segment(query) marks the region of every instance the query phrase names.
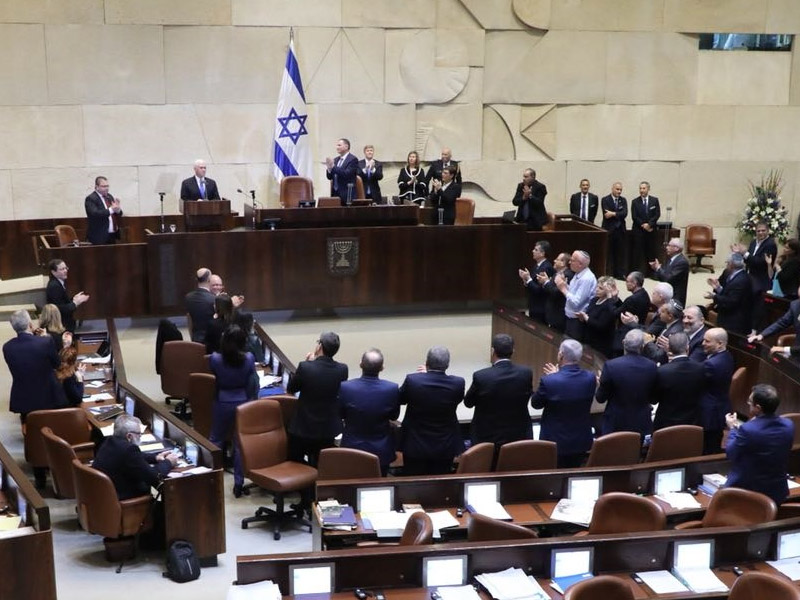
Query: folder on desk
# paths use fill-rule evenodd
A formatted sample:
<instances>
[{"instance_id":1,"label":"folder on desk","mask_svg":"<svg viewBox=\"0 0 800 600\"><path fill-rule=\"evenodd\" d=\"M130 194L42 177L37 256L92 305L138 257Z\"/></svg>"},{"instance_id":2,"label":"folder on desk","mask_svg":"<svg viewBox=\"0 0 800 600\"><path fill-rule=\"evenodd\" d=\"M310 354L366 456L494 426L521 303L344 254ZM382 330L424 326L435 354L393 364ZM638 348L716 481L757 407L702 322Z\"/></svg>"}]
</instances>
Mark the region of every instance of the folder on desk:
<instances>
[{"instance_id":1,"label":"folder on desk","mask_svg":"<svg viewBox=\"0 0 800 600\"><path fill-rule=\"evenodd\" d=\"M571 575L555 578L552 579L551 587L561 594L563 595L568 588L576 583L593 577L593 573L580 573L582 574Z\"/></svg>"},{"instance_id":2,"label":"folder on desk","mask_svg":"<svg viewBox=\"0 0 800 600\"><path fill-rule=\"evenodd\" d=\"M353 508L348 505L341 505L336 512L321 511L322 527L333 526L335 527L348 526L356 527L357 522Z\"/></svg>"}]
</instances>

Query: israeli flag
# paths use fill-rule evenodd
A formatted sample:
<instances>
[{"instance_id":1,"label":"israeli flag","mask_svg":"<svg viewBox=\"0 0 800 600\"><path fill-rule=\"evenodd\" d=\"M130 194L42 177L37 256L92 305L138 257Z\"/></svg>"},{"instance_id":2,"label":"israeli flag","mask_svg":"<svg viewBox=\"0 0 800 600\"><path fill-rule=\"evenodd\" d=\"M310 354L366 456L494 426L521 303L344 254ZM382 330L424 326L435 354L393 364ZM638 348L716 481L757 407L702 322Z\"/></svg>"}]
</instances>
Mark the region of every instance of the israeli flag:
<instances>
[{"instance_id":1,"label":"israeli flag","mask_svg":"<svg viewBox=\"0 0 800 600\"><path fill-rule=\"evenodd\" d=\"M296 175L312 178L312 161L307 124L308 115L301 77L293 46L293 36L291 36L278 101L273 150L274 172L275 179L280 182L283 177Z\"/></svg>"}]
</instances>

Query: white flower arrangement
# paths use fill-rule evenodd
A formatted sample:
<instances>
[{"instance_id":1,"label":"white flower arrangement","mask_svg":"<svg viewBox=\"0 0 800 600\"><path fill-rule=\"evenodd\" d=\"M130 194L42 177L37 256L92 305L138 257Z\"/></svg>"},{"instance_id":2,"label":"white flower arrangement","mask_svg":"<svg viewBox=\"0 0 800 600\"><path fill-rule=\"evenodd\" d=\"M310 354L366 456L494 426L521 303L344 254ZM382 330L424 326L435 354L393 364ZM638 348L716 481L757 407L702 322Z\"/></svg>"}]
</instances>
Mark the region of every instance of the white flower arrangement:
<instances>
[{"instance_id":1,"label":"white flower arrangement","mask_svg":"<svg viewBox=\"0 0 800 600\"><path fill-rule=\"evenodd\" d=\"M778 170L772 170L762 177L759 186L749 180L749 189L751 197L747 202L742 219L737 225L737 229L746 236L754 237L756 225L760 222L765 222L776 239L783 242L790 237L790 228L787 209L781 203L780 194L783 188L782 171Z\"/></svg>"}]
</instances>

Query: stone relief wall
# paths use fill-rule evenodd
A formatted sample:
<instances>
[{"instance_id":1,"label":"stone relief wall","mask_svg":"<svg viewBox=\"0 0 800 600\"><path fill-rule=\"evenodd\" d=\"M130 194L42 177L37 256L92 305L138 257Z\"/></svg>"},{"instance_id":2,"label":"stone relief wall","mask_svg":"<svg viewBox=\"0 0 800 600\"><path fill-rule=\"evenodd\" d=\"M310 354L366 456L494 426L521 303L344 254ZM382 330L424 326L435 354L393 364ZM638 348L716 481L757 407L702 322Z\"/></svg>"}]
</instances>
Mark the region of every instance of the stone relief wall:
<instances>
[{"instance_id":1,"label":"stone relief wall","mask_svg":"<svg viewBox=\"0 0 800 600\"><path fill-rule=\"evenodd\" d=\"M412 148L430 161L447 145L462 163L466 195L477 199L477 215L498 215L507 210L522 169L532 165L549 188L548 208L566 213L568 196L585 176L601 196L619 179L630 199L645 178L679 227L696 221L712 224L722 249L735 238L734 224L745 201L747 180L770 168L783 168L786 185L783 197L794 219L800 212L800 145L794 143L800 122L800 49L789 53L699 51L697 34L706 32L800 33L800 2L790 0L260 0L5 0L0 5L0 97L0 210L5 219L83 215L83 199L97 174L107 175L127 214L158 213L158 190L167 188L166 211L177 212L177 188L197 157L209 162L209 174L240 211L243 200L235 188L256 189L261 204L277 206L270 151L276 100L291 26L309 104L317 192L327 190L323 164L338 137L350 137L356 155L367 142L376 145L376 157L386 162L384 192L392 194L399 166Z\"/></svg>"}]
</instances>

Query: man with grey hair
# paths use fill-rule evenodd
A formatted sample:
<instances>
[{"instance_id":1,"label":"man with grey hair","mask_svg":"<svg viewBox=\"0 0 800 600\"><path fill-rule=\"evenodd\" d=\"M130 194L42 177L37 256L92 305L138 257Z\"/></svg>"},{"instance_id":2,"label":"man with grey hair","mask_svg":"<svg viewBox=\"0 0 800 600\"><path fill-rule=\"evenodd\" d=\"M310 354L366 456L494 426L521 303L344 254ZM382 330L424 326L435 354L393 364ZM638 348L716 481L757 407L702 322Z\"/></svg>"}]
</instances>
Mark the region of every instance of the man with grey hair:
<instances>
[{"instance_id":1,"label":"man with grey hair","mask_svg":"<svg viewBox=\"0 0 800 600\"><path fill-rule=\"evenodd\" d=\"M746 272L744 257L737 252L733 252L729 257L726 270L719 279L708 278L707 282L712 288L711 292L706 293L705 297L713 301L713 307L717 313L717 325L729 331L746 335L751 331L752 317L752 304L753 296L751 279Z\"/></svg>"},{"instance_id":2,"label":"man with grey hair","mask_svg":"<svg viewBox=\"0 0 800 600\"><path fill-rule=\"evenodd\" d=\"M215 312L214 305L215 295L211 288L212 271L206 267L200 267L196 272L196 288L186 294L185 299L185 308L191 320L190 329L191 342L204 343L208 325L213 318Z\"/></svg>"},{"instance_id":3,"label":"man with grey hair","mask_svg":"<svg viewBox=\"0 0 800 600\"><path fill-rule=\"evenodd\" d=\"M703 362L707 358L703 350L702 343L705 332L708 329L704 321L704 317L701 308L695 304L686 308L683 313L683 317L682 321L684 333L687 335L689 344L688 355L691 360L698 362Z\"/></svg>"},{"instance_id":4,"label":"man with grey hair","mask_svg":"<svg viewBox=\"0 0 800 600\"><path fill-rule=\"evenodd\" d=\"M648 263L653 270L653 277L660 281L670 283L674 290L674 298L679 301L682 305L686 305L689 270L689 264L688 260L683 253L683 244L679 238L671 238L665 247L667 258L663 266L657 258Z\"/></svg>"},{"instance_id":5,"label":"man with grey hair","mask_svg":"<svg viewBox=\"0 0 800 600\"><path fill-rule=\"evenodd\" d=\"M583 250L577 250L572 253L569 265L574 274L569 283L564 275L558 273L554 278L554 282L560 292L565 296L566 300L564 312L566 318L565 335L581 341L583 336L583 323L576 315L581 312L585 312L596 291L597 281L593 272L589 269L590 261L590 254Z\"/></svg>"},{"instance_id":6,"label":"man with grey hair","mask_svg":"<svg viewBox=\"0 0 800 600\"><path fill-rule=\"evenodd\" d=\"M52 337L46 334L42 336L35 335L29 313L25 310L18 310L11 315L10 322L17 335L3 345L3 354L12 376L9 407L11 412L18 413L23 424L28 413L35 410L51 409L65 407L66 400L62 386L56 378L54 369L60 365L58 353Z\"/></svg>"},{"instance_id":7,"label":"man with grey hair","mask_svg":"<svg viewBox=\"0 0 800 600\"><path fill-rule=\"evenodd\" d=\"M652 432L652 423L650 415L657 374L656 364L641 354L644 343L644 332L638 329L633 329L626 334L623 340L624 355L606 362L601 373L596 398L599 403L608 403L604 411L602 430L603 435L618 431L636 431L643 437Z\"/></svg>"},{"instance_id":8,"label":"man with grey hair","mask_svg":"<svg viewBox=\"0 0 800 600\"><path fill-rule=\"evenodd\" d=\"M463 378L445 374L451 358L448 349L442 346L434 346L428 350L426 362L416 373L407 375L400 389L400 403L407 405L402 427L401 448L403 452L404 474L409 475L444 474L451 472L454 457L463 453L463 443L455 410L464 397L465 383Z\"/></svg>"},{"instance_id":9,"label":"man with grey hair","mask_svg":"<svg viewBox=\"0 0 800 600\"><path fill-rule=\"evenodd\" d=\"M656 383L656 400L658 405L653 424L653 430L675 425L696 425L699 412L700 401L706 389L705 370L703 364L692 360L688 356L689 348L688 335L682 331L668 336L669 362L661 365L658 369Z\"/></svg>"},{"instance_id":10,"label":"man with grey hair","mask_svg":"<svg viewBox=\"0 0 800 600\"><path fill-rule=\"evenodd\" d=\"M471 436L473 444L488 442L494 443L498 447L505 443L533 438L527 406L531 395L533 374L529 367L514 364L511 360L514 350L514 340L510 335L502 333L492 337L490 360L493 366L476 371L473 375L472 383L463 401L466 407L475 409L471 424Z\"/></svg>"},{"instance_id":11,"label":"man with grey hair","mask_svg":"<svg viewBox=\"0 0 800 600\"><path fill-rule=\"evenodd\" d=\"M540 440L556 442L559 468L580 467L593 442L590 411L596 388L596 379L593 373L578 366L582 356L582 346L577 340L567 339L560 344L556 365L549 363L545 364L538 388L531 398L531 405L537 409L542 409Z\"/></svg>"},{"instance_id":12,"label":"man with grey hair","mask_svg":"<svg viewBox=\"0 0 800 600\"><path fill-rule=\"evenodd\" d=\"M194 176L186 179L182 183L180 193L180 198L185 201L212 200L221 200L215 180L206 177L207 166L204 160L199 159L194 162L193 168L194 170Z\"/></svg>"},{"instance_id":13,"label":"man with grey hair","mask_svg":"<svg viewBox=\"0 0 800 600\"><path fill-rule=\"evenodd\" d=\"M168 449L154 456L143 454L139 448L141 433L141 421L136 417L123 413L115 421L113 435L105 439L98 451L92 466L106 474L113 482L119 499L123 500L148 494L151 488L158 487L161 481L178 462L178 456Z\"/></svg>"}]
</instances>

